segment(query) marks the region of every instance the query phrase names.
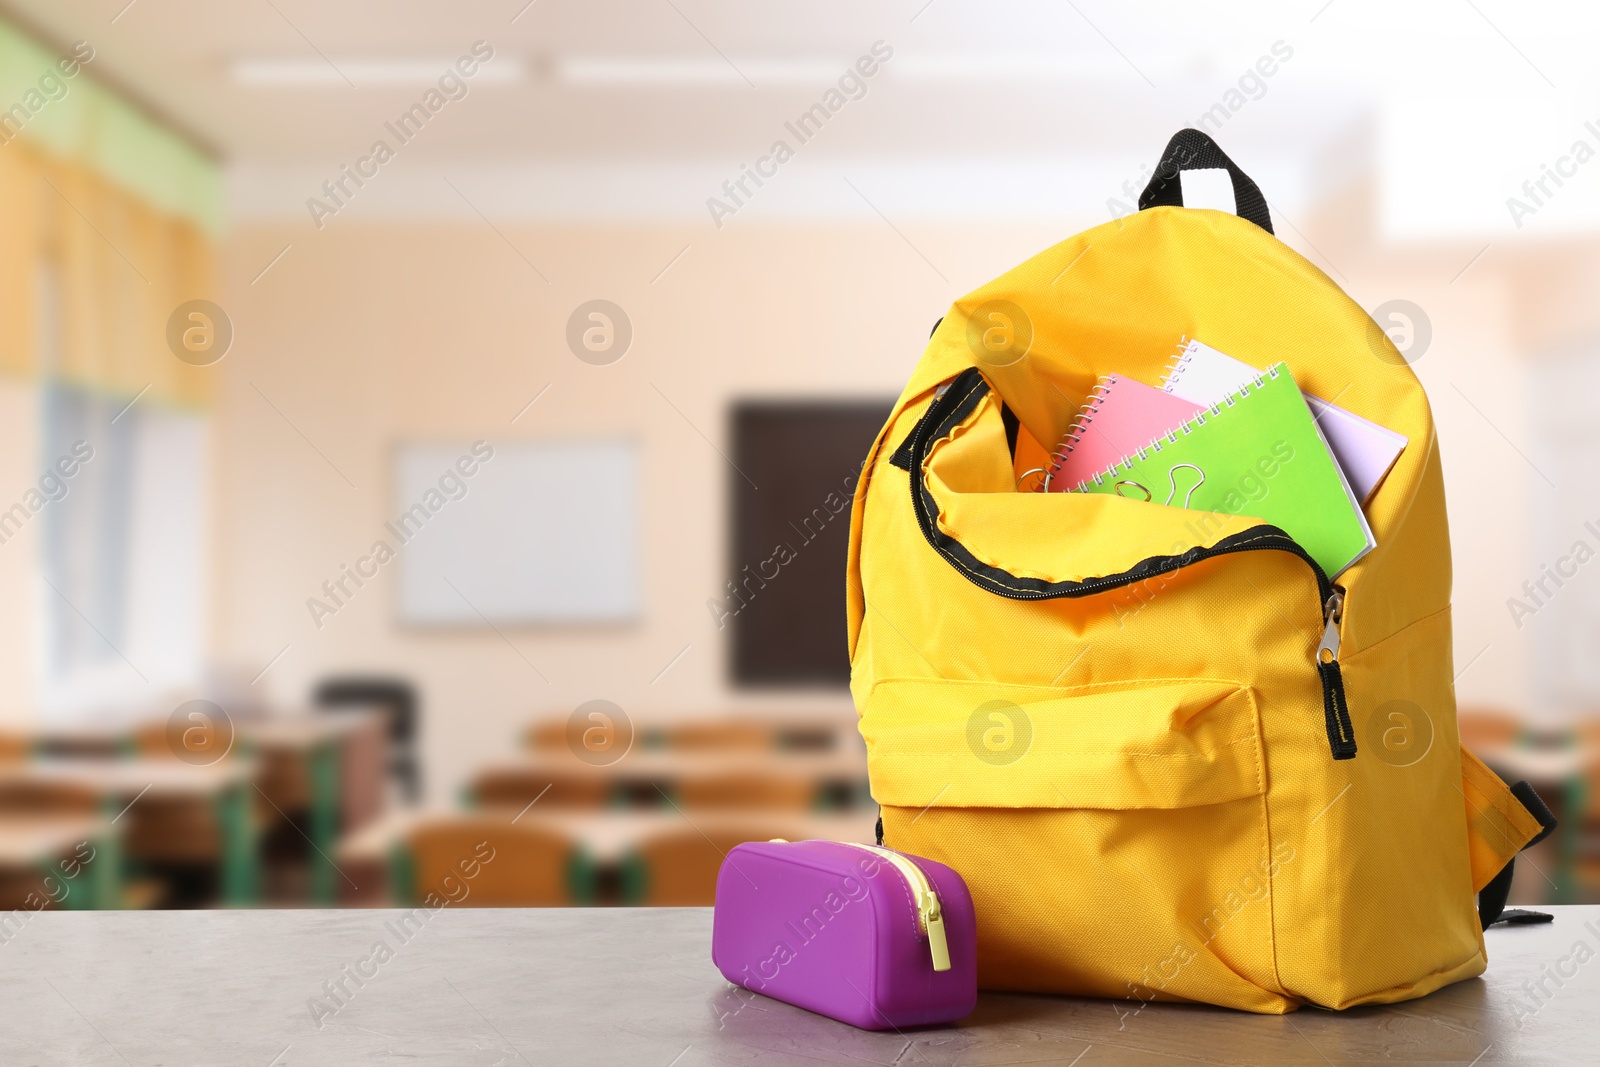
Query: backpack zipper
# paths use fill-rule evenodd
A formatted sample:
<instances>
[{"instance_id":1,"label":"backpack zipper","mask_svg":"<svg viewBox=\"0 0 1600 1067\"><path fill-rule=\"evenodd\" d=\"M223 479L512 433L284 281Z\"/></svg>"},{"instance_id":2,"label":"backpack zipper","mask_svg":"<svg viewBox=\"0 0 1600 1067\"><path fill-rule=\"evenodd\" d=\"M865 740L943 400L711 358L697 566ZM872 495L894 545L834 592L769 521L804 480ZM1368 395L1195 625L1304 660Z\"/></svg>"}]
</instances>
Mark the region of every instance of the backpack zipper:
<instances>
[{"instance_id":1,"label":"backpack zipper","mask_svg":"<svg viewBox=\"0 0 1600 1067\"><path fill-rule=\"evenodd\" d=\"M1319 663L1337 661L1341 638L1340 625L1342 619L1343 593L1337 589L1324 602L1324 633L1317 651L1317 659Z\"/></svg>"},{"instance_id":2,"label":"backpack zipper","mask_svg":"<svg viewBox=\"0 0 1600 1067\"><path fill-rule=\"evenodd\" d=\"M976 559L958 540L936 529L937 506L919 473L934 439L950 434L956 424L968 416L990 389L976 368L970 368L951 381L949 389L930 406L894 457L909 472L913 509L926 541L961 574L982 589L1013 599L1030 600L1082 597L1175 571L1204 560L1245 551L1278 550L1296 555L1311 568L1317 582L1324 632L1313 660L1322 685L1326 730L1333 760L1353 759L1357 748L1338 657L1345 591L1334 586L1321 567L1300 544L1278 527L1262 524L1223 539L1210 548L1193 547L1176 556L1152 556L1117 574L1076 581L1047 582L1037 579L1023 579Z\"/></svg>"},{"instance_id":3,"label":"backpack zipper","mask_svg":"<svg viewBox=\"0 0 1600 1067\"><path fill-rule=\"evenodd\" d=\"M1160 564L1175 557L1152 557L1137 564L1127 572L1078 583L1084 593L1059 595L1081 595L1121 587L1157 574L1174 572L1201 560L1245 551L1282 550L1297 556L1313 569L1322 606L1323 634L1314 657L1323 691L1325 723L1332 758L1336 760L1350 759L1356 755L1357 745L1347 703L1339 658L1345 590L1332 584L1320 566L1305 549L1279 528L1262 525L1225 539L1209 549L1196 547L1182 554L1174 567ZM1135 572L1152 562L1158 567L1149 576Z\"/></svg>"},{"instance_id":4,"label":"backpack zipper","mask_svg":"<svg viewBox=\"0 0 1600 1067\"><path fill-rule=\"evenodd\" d=\"M1324 632L1316 653L1316 662L1323 685L1326 725L1334 760L1353 758L1356 753L1356 743L1345 695L1342 673L1338 659L1341 641L1341 629L1345 592L1340 586L1330 586L1331 591L1324 601Z\"/></svg>"}]
</instances>

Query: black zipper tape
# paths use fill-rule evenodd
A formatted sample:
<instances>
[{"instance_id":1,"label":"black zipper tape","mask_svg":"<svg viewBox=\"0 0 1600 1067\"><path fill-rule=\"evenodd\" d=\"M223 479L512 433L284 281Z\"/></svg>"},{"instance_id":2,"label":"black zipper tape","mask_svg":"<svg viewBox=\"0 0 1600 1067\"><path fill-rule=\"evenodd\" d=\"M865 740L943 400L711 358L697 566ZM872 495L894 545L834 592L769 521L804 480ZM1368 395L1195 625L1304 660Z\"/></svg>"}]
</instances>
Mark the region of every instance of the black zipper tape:
<instances>
[{"instance_id":1,"label":"black zipper tape","mask_svg":"<svg viewBox=\"0 0 1600 1067\"><path fill-rule=\"evenodd\" d=\"M1211 547L1196 546L1179 554L1146 557L1122 572L1075 581L1049 581L1018 576L978 560L960 541L937 528L938 507L922 476L922 465L934 442L947 436L973 412L989 391L988 384L974 367L956 377L948 389L930 406L899 450L909 471L912 502L918 525L931 547L969 581L990 592L1013 599L1030 600L1084 597L1169 573L1205 560L1246 551L1271 550L1288 552L1305 562L1313 571L1319 592L1318 617L1334 592L1330 579L1303 547L1279 527L1263 524L1224 538ZM1316 661L1323 691L1325 724L1333 760L1353 759L1357 748L1339 663Z\"/></svg>"}]
</instances>

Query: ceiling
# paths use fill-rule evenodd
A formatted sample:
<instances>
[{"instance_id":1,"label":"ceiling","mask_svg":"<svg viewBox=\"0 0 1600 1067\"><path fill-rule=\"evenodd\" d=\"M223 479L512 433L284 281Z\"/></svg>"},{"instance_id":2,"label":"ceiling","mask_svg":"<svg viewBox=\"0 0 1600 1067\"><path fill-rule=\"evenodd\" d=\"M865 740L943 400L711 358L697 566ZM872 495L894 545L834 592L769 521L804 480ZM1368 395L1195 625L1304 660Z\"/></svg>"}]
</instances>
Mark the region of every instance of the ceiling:
<instances>
[{"instance_id":1,"label":"ceiling","mask_svg":"<svg viewBox=\"0 0 1600 1067\"><path fill-rule=\"evenodd\" d=\"M1262 4L1232 5L1206 12L1185 4L1146 5L1137 16L1116 5L925 0L869 4L839 0L632 0L617 4L566 0L484 0L321 3L307 0L6 0L0 6L57 43L86 39L97 51L91 70L171 119L228 160L327 163L349 160L382 134L382 125L416 102L429 83L374 85L336 72L378 58L443 63L485 40L503 66L521 66L526 75L514 83L469 85L471 96L407 151L418 157L517 160L616 157L667 159L716 155L748 160L781 133L782 123L816 102L834 78L880 39L895 50L854 119L829 130L822 153L889 154L983 151L1008 155L1058 154L1077 144L1111 149L1149 139L1145 129L1187 124L1267 48L1279 29L1257 21ZM574 84L570 77L618 59L688 64L701 83ZM336 74L323 85L242 84L231 75L236 62L263 59L325 64ZM1275 101L1252 122L1250 137L1305 139ZM721 67L728 76L717 85L703 82Z\"/></svg>"},{"instance_id":2,"label":"ceiling","mask_svg":"<svg viewBox=\"0 0 1600 1067\"><path fill-rule=\"evenodd\" d=\"M1417 217L1441 202L1437 146L1478 142L1484 180L1443 223L1499 226L1500 188L1538 170L1539 155L1600 106L1600 72L1585 49L1600 27L1600 9L1576 4L1546 11L1506 0L1422 0L1404 6L1381 0L893 0L451 0L0 0L0 9L56 46L85 39L97 50L90 71L198 141L228 165L233 217L306 217L307 195L361 157L426 92L444 65L482 40L495 50L489 68L511 79L477 78L411 141L379 187L362 192L357 213L624 217L706 213L706 195L753 163L877 41L894 55L761 198L757 213L950 217L964 211L1029 217L1063 204L1096 214L1155 161L1168 136L1230 98L1238 102L1217 137L1254 174L1274 179L1274 210L1292 215L1356 173L1374 174L1412 199L1385 201L1390 217ZM292 64L302 83L242 81L240 66ZM1272 75L1236 91L1277 50L1290 52ZM374 78L374 63L408 68L400 81Z\"/></svg>"}]
</instances>

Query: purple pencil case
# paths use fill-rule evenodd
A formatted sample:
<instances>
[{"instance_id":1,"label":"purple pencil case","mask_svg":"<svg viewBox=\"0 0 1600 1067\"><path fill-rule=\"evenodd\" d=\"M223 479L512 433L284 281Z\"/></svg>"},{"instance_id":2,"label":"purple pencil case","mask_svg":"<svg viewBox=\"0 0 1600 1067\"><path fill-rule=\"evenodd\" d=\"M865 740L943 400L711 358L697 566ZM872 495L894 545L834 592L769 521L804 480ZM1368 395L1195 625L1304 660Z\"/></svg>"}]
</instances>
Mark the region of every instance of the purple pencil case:
<instances>
[{"instance_id":1,"label":"purple pencil case","mask_svg":"<svg viewBox=\"0 0 1600 1067\"><path fill-rule=\"evenodd\" d=\"M745 843L731 849L718 875L713 928L713 961L728 982L870 1031L956 1022L972 1012L976 1001L976 926L971 895L958 873L943 864L872 846L815 840Z\"/></svg>"}]
</instances>

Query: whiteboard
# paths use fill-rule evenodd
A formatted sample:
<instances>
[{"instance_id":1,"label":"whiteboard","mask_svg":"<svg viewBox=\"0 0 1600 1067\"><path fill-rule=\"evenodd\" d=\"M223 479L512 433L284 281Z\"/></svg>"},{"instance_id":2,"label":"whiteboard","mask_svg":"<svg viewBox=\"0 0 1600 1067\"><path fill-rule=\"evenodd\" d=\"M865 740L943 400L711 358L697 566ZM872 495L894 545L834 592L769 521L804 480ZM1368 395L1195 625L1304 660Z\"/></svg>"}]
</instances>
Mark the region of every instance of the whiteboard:
<instances>
[{"instance_id":1,"label":"whiteboard","mask_svg":"<svg viewBox=\"0 0 1600 1067\"><path fill-rule=\"evenodd\" d=\"M509 443L404 444L397 449L393 513L384 527L400 568L398 618L405 623L427 625L603 623L633 621L639 614L637 448L632 441L592 439Z\"/></svg>"}]
</instances>

